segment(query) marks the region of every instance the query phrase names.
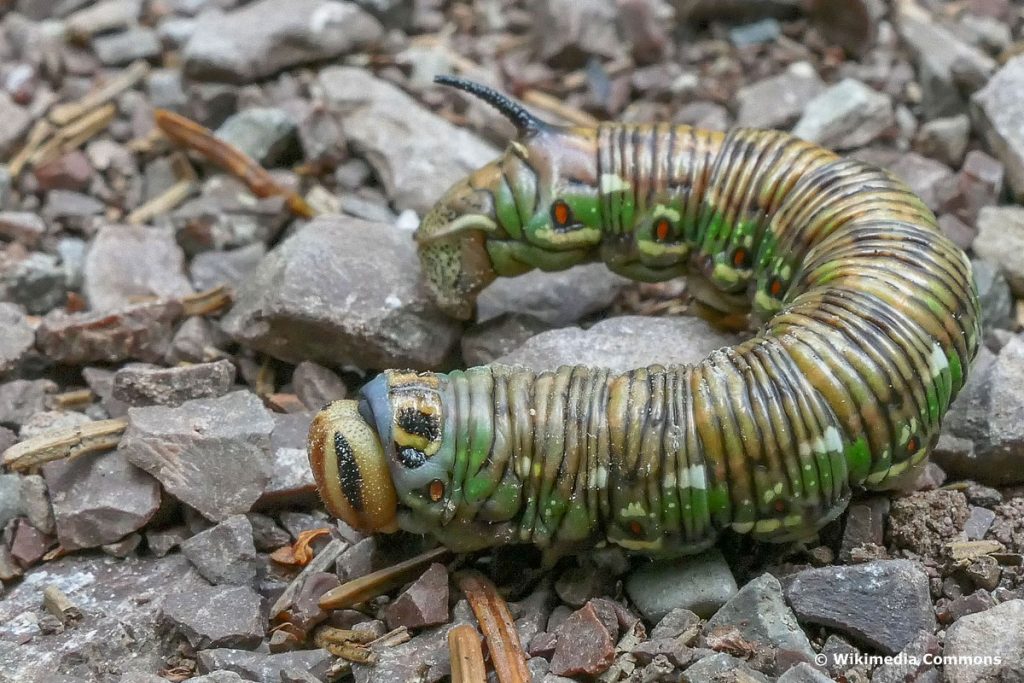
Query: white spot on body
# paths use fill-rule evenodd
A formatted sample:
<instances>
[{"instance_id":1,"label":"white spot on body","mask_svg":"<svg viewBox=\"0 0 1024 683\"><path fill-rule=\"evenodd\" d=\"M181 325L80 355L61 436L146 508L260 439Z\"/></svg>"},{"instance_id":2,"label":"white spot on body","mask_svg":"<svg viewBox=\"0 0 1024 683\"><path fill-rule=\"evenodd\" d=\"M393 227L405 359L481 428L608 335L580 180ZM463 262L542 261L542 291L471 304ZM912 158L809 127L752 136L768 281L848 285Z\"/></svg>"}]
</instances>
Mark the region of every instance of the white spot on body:
<instances>
[{"instance_id":1,"label":"white spot on body","mask_svg":"<svg viewBox=\"0 0 1024 683\"><path fill-rule=\"evenodd\" d=\"M602 193L620 192L624 192L630 189L630 184L625 181L622 177L617 174L609 173L603 173L600 179L600 189Z\"/></svg>"}]
</instances>

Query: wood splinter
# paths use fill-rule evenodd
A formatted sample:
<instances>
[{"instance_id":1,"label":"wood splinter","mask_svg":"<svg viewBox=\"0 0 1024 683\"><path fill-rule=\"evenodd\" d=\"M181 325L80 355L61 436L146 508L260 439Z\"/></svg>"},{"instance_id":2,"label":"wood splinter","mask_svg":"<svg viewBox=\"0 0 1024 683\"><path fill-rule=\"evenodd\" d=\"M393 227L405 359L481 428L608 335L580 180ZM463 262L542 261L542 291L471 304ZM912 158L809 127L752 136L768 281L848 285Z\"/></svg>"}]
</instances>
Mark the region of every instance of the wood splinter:
<instances>
[{"instance_id":1,"label":"wood splinter","mask_svg":"<svg viewBox=\"0 0 1024 683\"><path fill-rule=\"evenodd\" d=\"M514 621L505 601L500 595L493 583L482 574L476 571L465 571L456 575L456 583L466 596L483 633L494 669L500 683L527 683L532 678L526 663L526 657L521 645Z\"/></svg>"},{"instance_id":2,"label":"wood splinter","mask_svg":"<svg viewBox=\"0 0 1024 683\"><path fill-rule=\"evenodd\" d=\"M71 622L77 621L82 619L83 615L80 609L74 605L64 592L59 589L56 585L50 584L43 589L43 604L46 610L66 625Z\"/></svg>"},{"instance_id":3,"label":"wood splinter","mask_svg":"<svg viewBox=\"0 0 1024 683\"><path fill-rule=\"evenodd\" d=\"M64 430L44 434L18 443L8 448L3 454L2 462L9 471L22 472L47 462L63 459L73 459L83 455L107 451L116 448L128 424L127 418L117 418L88 423Z\"/></svg>"},{"instance_id":4,"label":"wood splinter","mask_svg":"<svg viewBox=\"0 0 1024 683\"><path fill-rule=\"evenodd\" d=\"M486 666L484 660L480 636L474 627L468 624L462 624L451 629L448 634L452 681L454 683L484 683L486 679Z\"/></svg>"}]
</instances>

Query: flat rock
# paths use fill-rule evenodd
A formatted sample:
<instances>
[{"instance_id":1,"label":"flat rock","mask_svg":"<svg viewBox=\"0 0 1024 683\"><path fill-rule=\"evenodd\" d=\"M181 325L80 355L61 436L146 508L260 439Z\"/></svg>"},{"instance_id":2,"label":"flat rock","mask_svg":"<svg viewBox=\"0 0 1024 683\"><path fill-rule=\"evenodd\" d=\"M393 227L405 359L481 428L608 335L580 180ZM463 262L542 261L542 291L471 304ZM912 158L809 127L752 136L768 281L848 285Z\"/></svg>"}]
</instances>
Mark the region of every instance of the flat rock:
<instances>
[{"instance_id":1,"label":"flat rock","mask_svg":"<svg viewBox=\"0 0 1024 683\"><path fill-rule=\"evenodd\" d=\"M980 257L998 265L1014 293L1018 297L1024 297L1024 208L1015 206L1003 206L999 207L985 207L980 210L977 221L978 233L973 245L975 253Z\"/></svg>"},{"instance_id":2,"label":"flat rock","mask_svg":"<svg viewBox=\"0 0 1024 683\"><path fill-rule=\"evenodd\" d=\"M293 372L292 381L294 392L302 403L310 410L318 410L324 407L327 403L345 398L347 394L347 388L339 376L333 371L319 364L308 361L298 363Z\"/></svg>"},{"instance_id":3,"label":"flat rock","mask_svg":"<svg viewBox=\"0 0 1024 683\"><path fill-rule=\"evenodd\" d=\"M0 474L0 528L6 527L8 522L24 514L24 508L21 498L21 474L12 473L10 474Z\"/></svg>"},{"instance_id":4,"label":"flat rock","mask_svg":"<svg viewBox=\"0 0 1024 683\"><path fill-rule=\"evenodd\" d=\"M449 585L447 569L442 564L434 563L386 608L385 617L389 629L393 630L402 626L412 629L426 626L446 623L449 617L448 606Z\"/></svg>"},{"instance_id":5,"label":"flat rock","mask_svg":"<svg viewBox=\"0 0 1024 683\"><path fill-rule=\"evenodd\" d=\"M266 628L261 611L261 597L247 586L205 586L197 583L184 589L171 592L164 601L162 612L163 619L185 637L191 646L197 649L204 649L213 647L254 648L262 642Z\"/></svg>"},{"instance_id":6,"label":"flat rock","mask_svg":"<svg viewBox=\"0 0 1024 683\"><path fill-rule=\"evenodd\" d=\"M245 515L232 515L217 525L194 535L181 543L182 552L205 579L216 585L248 586L254 582L256 575L256 551L253 538L253 527Z\"/></svg>"},{"instance_id":7,"label":"flat rock","mask_svg":"<svg viewBox=\"0 0 1024 683\"><path fill-rule=\"evenodd\" d=\"M133 27L128 30L98 37L93 42L93 48L101 63L107 66L121 66L140 59L151 59L160 56L162 47L156 32L151 29L143 27Z\"/></svg>"},{"instance_id":8,"label":"flat rock","mask_svg":"<svg viewBox=\"0 0 1024 683\"><path fill-rule=\"evenodd\" d=\"M964 494L959 491L938 489L933 491L920 491L893 500L889 517L889 537L893 546L911 551L917 555L925 557L940 558L947 544L960 539L970 512Z\"/></svg>"},{"instance_id":9,"label":"flat rock","mask_svg":"<svg viewBox=\"0 0 1024 683\"><path fill-rule=\"evenodd\" d=\"M140 226L110 225L103 228L96 235L87 254L84 269L84 293L95 310L113 310L144 297L173 298L193 293L193 289L184 271L184 255L170 230Z\"/></svg>"},{"instance_id":10,"label":"flat rock","mask_svg":"<svg viewBox=\"0 0 1024 683\"><path fill-rule=\"evenodd\" d=\"M615 4L606 0L545 0L536 4L533 24L533 43L540 58L552 64L570 68L584 66L589 57L613 58L622 51L621 42L616 26L618 10Z\"/></svg>"},{"instance_id":11,"label":"flat rock","mask_svg":"<svg viewBox=\"0 0 1024 683\"><path fill-rule=\"evenodd\" d=\"M1006 63L987 84L984 88L977 92L972 99L972 118L989 148L1004 164L1010 186L1019 201L1024 201L1024 132L1019 124L1024 116L1024 56L1017 56Z\"/></svg>"},{"instance_id":12,"label":"flat rock","mask_svg":"<svg viewBox=\"0 0 1024 683\"><path fill-rule=\"evenodd\" d=\"M815 653L806 635L797 622L796 616L785 602L781 584L772 574L765 573L745 585L708 620L704 630L709 633L719 628L736 628L746 641L758 643L779 650L787 651L790 662L794 654L811 662Z\"/></svg>"},{"instance_id":13,"label":"flat rock","mask_svg":"<svg viewBox=\"0 0 1024 683\"><path fill-rule=\"evenodd\" d=\"M936 212L941 204L935 189L943 183L951 181L954 175L953 170L941 162L929 158L913 152L908 152L900 157L897 161L890 165L889 169L907 184L914 193L921 198L930 209Z\"/></svg>"},{"instance_id":14,"label":"flat rock","mask_svg":"<svg viewBox=\"0 0 1024 683\"><path fill-rule=\"evenodd\" d=\"M654 364L666 365L695 363L701 361L714 350L737 343L738 336L717 331L701 319L690 317L669 318L662 317L622 316L601 321L589 329L565 328L542 333L531 338L521 347L497 360L500 364L525 366L536 371L553 370L562 365L580 364L598 367L606 367L618 373Z\"/></svg>"},{"instance_id":15,"label":"flat rock","mask_svg":"<svg viewBox=\"0 0 1024 683\"><path fill-rule=\"evenodd\" d=\"M945 679L951 683L969 683L998 680L1016 680L1024 675L1024 600L1016 599L1000 604L982 612L962 617L946 631L944 654L948 659L945 665Z\"/></svg>"},{"instance_id":16,"label":"flat rock","mask_svg":"<svg viewBox=\"0 0 1024 683\"><path fill-rule=\"evenodd\" d=\"M928 578L916 563L907 560L880 560L853 566L835 566L807 569L787 578L784 584L786 598L802 623L821 625L847 635L886 654L898 654L922 629L931 633L935 631L935 618L932 607Z\"/></svg>"},{"instance_id":17,"label":"flat rock","mask_svg":"<svg viewBox=\"0 0 1024 683\"><path fill-rule=\"evenodd\" d=\"M626 578L625 585L626 591L635 606L649 623L657 623L674 609L683 608L702 616L711 616L737 593L738 588L728 564L719 550L713 549L700 554L675 560L657 561L643 565L635 570Z\"/></svg>"},{"instance_id":18,"label":"flat rock","mask_svg":"<svg viewBox=\"0 0 1024 683\"><path fill-rule=\"evenodd\" d=\"M28 109L18 105L11 98L6 91L0 91L0 116L5 123L0 134L0 156L7 158L16 148L21 139L27 132L32 123L33 118Z\"/></svg>"},{"instance_id":19,"label":"flat rock","mask_svg":"<svg viewBox=\"0 0 1024 683\"><path fill-rule=\"evenodd\" d=\"M237 673L246 680L261 683L281 683L281 672L290 669L299 669L307 672L321 680L325 680L327 672L334 659L325 649L299 650L274 654L227 648L215 648L199 652L197 658L200 672L227 671Z\"/></svg>"},{"instance_id":20,"label":"flat rock","mask_svg":"<svg viewBox=\"0 0 1024 683\"><path fill-rule=\"evenodd\" d=\"M112 397L130 406L148 406L152 405L175 406L192 399L220 397L229 392L234 385L236 370L234 364L226 359L209 363L201 363L167 368L149 365L129 364L116 371L113 378Z\"/></svg>"},{"instance_id":21,"label":"flat rock","mask_svg":"<svg viewBox=\"0 0 1024 683\"><path fill-rule=\"evenodd\" d=\"M253 107L239 112L228 118L216 131L216 137L238 148L252 158L267 166L273 166L289 149L297 146L297 124L294 118L284 109L269 107Z\"/></svg>"},{"instance_id":22,"label":"flat rock","mask_svg":"<svg viewBox=\"0 0 1024 683\"><path fill-rule=\"evenodd\" d=\"M791 65L783 72L740 88L736 95L739 108L737 120L737 126L771 129L786 129L798 120L808 102L825 90L825 85L812 65L807 62L798 62Z\"/></svg>"},{"instance_id":23,"label":"flat rock","mask_svg":"<svg viewBox=\"0 0 1024 683\"><path fill-rule=\"evenodd\" d=\"M589 603L569 615L556 630L556 639L554 653L551 659L550 671L556 675L565 676L597 676L604 672L613 662L615 651L615 638L617 631L610 633L602 617L597 611L593 603Z\"/></svg>"},{"instance_id":24,"label":"flat rock","mask_svg":"<svg viewBox=\"0 0 1024 683\"><path fill-rule=\"evenodd\" d=\"M707 683L724 679L728 680L730 675L736 680L758 683L768 683L768 678L761 673L750 668L743 660L724 652L720 652L700 659L686 669L680 678L681 683Z\"/></svg>"},{"instance_id":25,"label":"flat rock","mask_svg":"<svg viewBox=\"0 0 1024 683\"><path fill-rule=\"evenodd\" d=\"M115 542L131 533L143 528L158 510L161 503L161 491L159 482L147 473L131 464L121 452L115 451L88 457L47 463L42 468L52 503L57 536L64 548L71 550L96 547Z\"/></svg>"},{"instance_id":26,"label":"flat rock","mask_svg":"<svg viewBox=\"0 0 1024 683\"><path fill-rule=\"evenodd\" d=\"M1013 329L1014 298L1007 281L1001 269L988 260L972 259L971 263L974 278L978 291L979 302L981 306L983 327L987 331L998 328Z\"/></svg>"},{"instance_id":27,"label":"flat rock","mask_svg":"<svg viewBox=\"0 0 1024 683\"><path fill-rule=\"evenodd\" d=\"M37 330L36 343L41 352L53 361L70 365L83 365L91 363L113 363L129 360L156 362L163 360L172 339L174 322L182 316L182 304L176 301L160 301L127 306L112 312L93 312L69 314L56 310L46 316Z\"/></svg>"},{"instance_id":28,"label":"flat rock","mask_svg":"<svg viewBox=\"0 0 1024 683\"><path fill-rule=\"evenodd\" d=\"M264 491L270 478L270 439L274 426L271 416L257 396L240 390L219 398L191 400L175 408L157 406L130 409L128 415L129 425L118 447L131 462L154 475L172 495L214 521L221 521L233 514L247 512Z\"/></svg>"},{"instance_id":29,"label":"flat rock","mask_svg":"<svg viewBox=\"0 0 1024 683\"><path fill-rule=\"evenodd\" d=\"M429 299L419 278L419 266L411 236L390 226L344 217L318 218L274 249L239 291L237 301L223 323L224 329L239 341L272 356L295 363L308 359L330 366L350 365L364 368L409 367L427 369L439 366L456 340L458 325L438 310Z\"/></svg>"},{"instance_id":30,"label":"flat rock","mask_svg":"<svg viewBox=\"0 0 1024 683\"><path fill-rule=\"evenodd\" d=\"M177 643L161 636L158 620L159 609L169 586L184 585L189 570L187 561L179 555L162 558L138 557L120 560L103 555L75 553L30 570L19 584L10 587L0 602L0 659L6 680L60 682L104 680L116 681L121 672L153 672L163 670L169 657L176 651ZM42 590L48 585L55 585L83 612L83 619L61 633L41 633L38 621L48 614L42 606Z\"/></svg>"},{"instance_id":31,"label":"flat rock","mask_svg":"<svg viewBox=\"0 0 1024 683\"><path fill-rule=\"evenodd\" d=\"M895 121L892 103L889 97L856 80L847 78L825 90L808 102L801 117L792 132L796 136L832 149L843 150L863 146L873 141L893 126Z\"/></svg>"},{"instance_id":32,"label":"flat rock","mask_svg":"<svg viewBox=\"0 0 1024 683\"><path fill-rule=\"evenodd\" d=\"M462 356L467 366L484 365L490 363L522 346L532 337L551 329L551 325L533 316L527 314L505 313L482 323L474 325L466 330L461 339Z\"/></svg>"},{"instance_id":33,"label":"flat rock","mask_svg":"<svg viewBox=\"0 0 1024 683\"><path fill-rule=\"evenodd\" d=\"M45 410L48 398L52 394L56 392L57 387L55 383L50 380L14 380L0 384L0 424L12 427L19 427L30 420L37 413Z\"/></svg>"},{"instance_id":34,"label":"flat rock","mask_svg":"<svg viewBox=\"0 0 1024 683\"><path fill-rule=\"evenodd\" d=\"M0 305L0 375L10 372L19 366L34 345L35 339L35 331L29 324L23 309L15 304L3 302Z\"/></svg>"},{"instance_id":35,"label":"flat rock","mask_svg":"<svg viewBox=\"0 0 1024 683\"><path fill-rule=\"evenodd\" d=\"M196 255L190 263L190 277L195 288L200 291L223 285L227 285L234 288L243 283L258 266L266 254L266 246L261 242L254 243L234 249L205 251Z\"/></svg>"},{"instance_id":36,"label":"flat rock","mask_svg":"<svg viewBox=\"0 0 1024 683\"><path fill-rule=\"evenodd\" d=\"M914 140L914 147L921 154L933 158L950 166L957 167L963 160L967 147L971 130L971 120L965 113L956 116L933 119L922 124Z\"/></svg>"},{"instance_id":37,"label":"flat rock","mask_svg":"<svg viewBox=\"0 0 1024 683\"><path fill-rule=\"evenodd\" d=\"M573 324L589 314L595 313L610 306L628 280L611 272L603 264L593 263L574 267L565 271L555 272L534 271L512 278L500 278L484 290L479 297L477 314L479 322L486 322L504 313L528 314L552 326L561 326Z\"/></svg>"},{"instance_id":38,"label":"flat rock","mask_svg":"<svg viewBox=\"0 0 1024 683\"><path fill-rule=\"evenodd\" d=\"M801 662L795 666L791 667L777 679L776 683L829 683L832 679L807 662Z\"/></svg>"},{"instance_id":39,"label":"flat rock","mask_svg":"<svg viewBox=\"0 0 1024 683\"><path fill-rule=\"evenodd\" d=\"M316 498L315 483L309 464L306 448L309 428L313 415L310 411L284 414L275 413L273 417L275 425L271 438L271 449L273 464L271 479L260 502L277 506Z\"/></svg>"},{"instance_id":40,"label":"flat rock","mask_svg":"<svg viewBox=\"0 0 1024 683\"><path fill-rule=\"evenodd\" d=\"M466 130L455 126L426 109L395 86L376 77L369 71L354 67L332 67L319 72L319 84L329 105L338 109L348 141L373 167L388 196L399 210L412 209L422 216L454 184L472 171L497 158L498 151Z\"/></svg>"},{"instance_id":41,"label":"flat rock","mask_svg":"<svg viewBox=\"0 0 1024 683\"><path fill-rule=\"evenodd\" d=\"M260 0L222 15L208 14L198 22L183 51L184 73L193 79L246 83L270 76L288 67L316 61L327 60L368 47L382 36L382 28L377 20L359 8L355 3L326 0Z\"/></svg>"},{"instance_id":42,"label":"flat rock","mask_svg":"<svg viewBox=\"0 0 1024 683\"><path fill-rule=\"evenodd\" d=\"M0 236L19 243L29 248L35 247L47 231L47 225L41 216L34 212L0 211Z\"/></svg>"}]
</instances>

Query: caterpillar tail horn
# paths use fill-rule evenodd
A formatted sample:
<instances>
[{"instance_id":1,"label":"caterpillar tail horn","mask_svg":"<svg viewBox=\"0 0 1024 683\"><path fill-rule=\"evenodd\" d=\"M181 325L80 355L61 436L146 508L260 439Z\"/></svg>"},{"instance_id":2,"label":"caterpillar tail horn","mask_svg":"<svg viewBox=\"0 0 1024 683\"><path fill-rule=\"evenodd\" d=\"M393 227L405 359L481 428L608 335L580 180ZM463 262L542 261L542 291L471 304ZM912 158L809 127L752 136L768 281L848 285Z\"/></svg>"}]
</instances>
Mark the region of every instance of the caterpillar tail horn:
<instances>
[{"instance_id":1,"label":"caterpillar tail horn","mask_svg":"<svg viewBox=\"0 0 1024 683\"><path fill-rule=\"evenodd\" d=\"M308 446L309 461L322 499L329 512L359 531L391 533L397 530L397 494L387 464L384 450L375 429L360 415L357 401L341 400L330 404L317 414L310 427Z\"/></svg>"}]
</instances>

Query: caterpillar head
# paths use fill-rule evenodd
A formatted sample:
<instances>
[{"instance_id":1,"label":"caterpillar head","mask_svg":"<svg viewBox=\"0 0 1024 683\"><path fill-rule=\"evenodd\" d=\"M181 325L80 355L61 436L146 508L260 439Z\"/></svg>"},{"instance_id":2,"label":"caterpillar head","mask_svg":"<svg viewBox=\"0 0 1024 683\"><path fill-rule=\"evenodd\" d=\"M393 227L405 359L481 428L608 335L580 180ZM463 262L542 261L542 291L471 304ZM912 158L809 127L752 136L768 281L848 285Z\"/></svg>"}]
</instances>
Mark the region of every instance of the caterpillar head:
<instances>
[{"instance_id":1,"label":"caterpillar head","mask_svg":"<svg viewBox=\"0 0 1024 683\"><path fill-rule=\"evenodd\" d=\"M424 217L415 235L429 291L442 310L458 319L472 319L478 293L498 276L518 275L536 266L564 268L583 259L573 240L584 238L592 243L599 230L581 230L586 222L597 224L593 132L562 128L545 123L502 94L478 84L450 77L438 77L435 81L467 91L495 107L515 124L519 134L502 156L455 184ZM578 189L579 201L561 198L568 184Z\"/></svg>"},{"instance_id":2,"label":"caterpillar head","mask_svg":"<svg viewBox=\"0 0 1024 683\"><path fill-rule=\"evenodd\" d=\"M363 388L358 400L341 400L328 405L314 419L309 432L308 454L319 492L328 511L354 528L366 532L393 532L399 528L400 508L413 510L418 518L438 517L446 507L450 491L450 459L440 453L443 433L442 401L438 389L439 378L434 374L390 370L378 376Z\"/></svg>"}]
</instances>

